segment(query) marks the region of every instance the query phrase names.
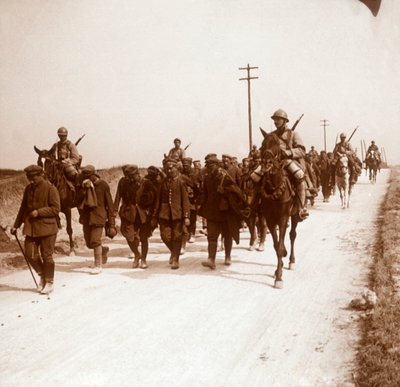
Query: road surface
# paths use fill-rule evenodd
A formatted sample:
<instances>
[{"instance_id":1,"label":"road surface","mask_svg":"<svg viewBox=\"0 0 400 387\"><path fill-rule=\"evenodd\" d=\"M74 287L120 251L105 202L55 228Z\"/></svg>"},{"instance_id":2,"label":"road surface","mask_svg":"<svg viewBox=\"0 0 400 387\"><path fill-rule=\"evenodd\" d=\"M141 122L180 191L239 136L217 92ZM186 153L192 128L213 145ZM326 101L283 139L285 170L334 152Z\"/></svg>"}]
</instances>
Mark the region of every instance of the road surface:
<instances>
[{"instance_id":1,"label":"road surface","mask_svg":"<svg viewBox=\"0 0 400 387\"><path fill-rule=\"evenodd\" d=\"M107 242L111 249L109 262L98 277L89 274L93 259L90 251L82 246L76 257L56 257L55 292L48 297L36 293L28 270L19 270L0 277L1 333L0 386L208 386L325 386L352 385L352 373L357 335L357 313L347 307L351 299L359 296L366 286L378 207L384 196L389 171L382 171L375 185L370 184L364 174L354 189L349 209L341 210L338 193L326 204L318 197L308 220L299 225L296 246L297 267L295 271L283 270L284 289L273 288L276 259L268 234L265 252L248 251L249 234L242 231L240 245L234 247L231 267L223 266L223 251L218 254L216 271L210 271L199 263L208 256L205 236L198 235L194 244L189 244L179 270L170 270L168 263L169 256L157 233L152 238L147 270L132 269L127 246L123 239L117 237Z\"/></svg>"}]
</instances>

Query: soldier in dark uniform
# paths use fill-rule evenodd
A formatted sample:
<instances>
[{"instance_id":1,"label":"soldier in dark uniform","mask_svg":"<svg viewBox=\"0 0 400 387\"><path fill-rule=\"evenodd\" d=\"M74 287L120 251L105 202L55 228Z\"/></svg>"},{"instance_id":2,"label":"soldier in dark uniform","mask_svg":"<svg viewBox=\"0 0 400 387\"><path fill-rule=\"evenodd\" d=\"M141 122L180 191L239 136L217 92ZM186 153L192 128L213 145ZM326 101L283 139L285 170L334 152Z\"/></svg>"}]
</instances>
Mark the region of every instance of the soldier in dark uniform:
<instances>
[{"instance_id":1,"label":"soldier in dark uniform","mask_svg":"<svg viewBox=\"0 0 400 387\"><path fill-rule=\"evenodd\" d=\"M110 190L108 183L99 177L93 165L87 165L81 169L81 172L83 180L82 185L84 191L82 200L78 207L80 215L79 221L83 226L83 232L86 245L89 249L93 249L94 253L94 267L91 274L100 274L102 270L102 264L107 262L107 257L108 247L102 245L102 240L103 228L107 225L115 229L115 216L114 207Z\"/></svg>"},{"instance_id":2,"label":"soldier in dark uniform","mask_svg":"<svg viewBox=\"0 0 400 387\"><path fill-rule=\"evenodd\" d=\"M223 167L231 177L238 186L240 183L240 172L238 167L233 164L232 160L232 156L223 153L222 157L222 161Z\"/></svg>"},{"instance_id":3,"label":"soldier in dark uniform","mask_svg":"<svg viewBox=\"0 0 400 387\"><path fill-rule=\"evenodd\" d=\"M156 210L159 192L160 182L159 178L160 172L158 168L154 166L147 167L147 174L144 178L136 196L138 214L136 224L138 229L141 248L141 268L147 268L147 257L149 245L149 239L157 226L156 215Z\"/></svg>"},{"instance_id":4,"label":"soldier in dark uniform","mask_svg":"<svg viewBox=\"0 0 400 387\"><path fill-rule=\"evenodd\" d=\"M193 243L195 241L194 236L196 231L197 209L198 202L198 198L200 194L198 176L196 176L191 165L192 163L192 159L187 157L183 159L183 163L182 178L185 183L187 188L190 206L190 224L188 228L184 227L184 235L182 249L182 253L185 253L186 243L187 242Z\"/></svg>"},{"instance_id":5,"label":"soldier in dark uniform","mask_svg":"<svg viewBox=\"0 0 400 387\"><path fill-rule=\"evenodd\" d=\"M74 144L69 140L67 138L68 134L68 130L64 127L60 127L57 132L59 139L60 140L53 145L49 152L59 163L62 168L65 175L68 180L75 184L77 183L78 174L78 170L81 160L79 153L75 144Z\"/></svg>"},{"instance_id":6,"label":"soldier in dark uniform","mask_svg":"<svg viewBox=\"0 0 400 387\"><path fill-rule=\"evenodd\" d=\"M126 165L124 171L126 176L122 177L118 183L117 190L114 202L114 211L119 214L121 221L121 233L125 238L131 250L134 254L133 268L139 267L141 256L139 249L139 242L140 242L138 230L141 223L139 215L136 208L137 201L136 199L137 193L142 183L142 180L139 173L139 169L137 165ZM142 263L141 268L147 268L146 262Z\"/></svg>"},{"instance_id":7,"label":"soldier in dark uniform","mask_svg":"<svg viewBox=\"0 0 400 387\"><path fill-rule=\"evenodd\" d=\"M207 219L208 260L202 262L202 265L211 269L215 269L215 262L218 245L218 239L220 235L223 237L225 256L225 265L231 265L231 253L233 242L239 243L239 231L242 219L238 216L232 205L242 204L239 200L245 201L242 193L225 169L220 167L220 162L215 155L209 156L206 156L206 166L207 170L203 184L203 200L200 211L202 216ZM230 201L234 196L237 201Z\"/></svg>"},{"instance_id":8,"label":"soldier in dark uniform","mask_svg":"<svg viewBox=\"0 0 400 387\"><path fill-rule=\"evenodd\" d=\"M366 156L365 159L367 160L373 154L375 154L377 158L379 165L381 162L381 155L378 147L372 139L371 144L368 148L366 152Z\"/></svg>"},{"instance_id":9,"label":"soldier in dark uniform","mask_svg":"<svg viewBox=\"0 0 400 387\"><path fill-rule=\"evenodd\" d=\"M53 287L55 267L53 256L57 233L60 225L58 215L60 211L60 198L57 189L44 178L44 173L42 168L36 165L31 165L24 169L30 183L25 189L20 208L13 226L11 230L11 234L16 235L18 228L24 223L23 233L25 236L25 254L31 265L40 277L40 283L38 287L38 291L43 294L48 294L53 291Z\"/></svg>"},{"instance_id":10,"label":"soldier in dark uniform","mask_svg":"<svg viewBox=\"0 0 400 387\"><path fill-rule=\"evenodd\" d=\"M177 166L177 161L173 159L167 159L164 165L164 171L166 176L161 183L159 197L156 210L156 215L160 229L161 238L171 253L170 259L171 269L179 269L179 258L182 244L183 232L183 226L189 227L190 223L190 205L186 187L180 176Z\"/></svg>"}]
</instances>

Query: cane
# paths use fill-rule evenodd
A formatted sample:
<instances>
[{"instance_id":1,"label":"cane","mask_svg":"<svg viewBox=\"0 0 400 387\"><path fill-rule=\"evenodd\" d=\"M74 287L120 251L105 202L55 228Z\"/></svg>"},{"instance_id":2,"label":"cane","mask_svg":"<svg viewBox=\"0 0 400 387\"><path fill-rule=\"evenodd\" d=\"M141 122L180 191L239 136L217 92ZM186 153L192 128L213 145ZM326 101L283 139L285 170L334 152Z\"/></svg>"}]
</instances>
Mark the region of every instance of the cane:
<instances>
[{"instance_id":1,"label":"cane","mask_svg":"<svg viewBox=\"0 0 400 387\"><path fill-rule=\"evenodd\" d=\"M36 287L38 287L38 284L36 280L32 271L31 267L27 258L20 242L18 238L17 233L14 234L19 246L22 253L26 262L33 279L35 283Z\"/></svg>"}]
</instances>

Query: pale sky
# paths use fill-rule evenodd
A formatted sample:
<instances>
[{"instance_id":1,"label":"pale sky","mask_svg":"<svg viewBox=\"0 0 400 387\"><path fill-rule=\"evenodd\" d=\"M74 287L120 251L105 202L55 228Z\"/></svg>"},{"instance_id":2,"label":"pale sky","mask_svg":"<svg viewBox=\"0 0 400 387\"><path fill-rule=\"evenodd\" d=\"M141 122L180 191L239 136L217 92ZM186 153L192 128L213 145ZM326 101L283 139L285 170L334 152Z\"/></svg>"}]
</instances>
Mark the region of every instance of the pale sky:
<instances>
[{"instance_id":1,"label":"pale sky","mask_svg":"<svg viewBox=\"0 0 400 387\"><path fill-rule=\"evenodd\" d=\"M247 82L238 80L247 74L238 67L257 66L250 75L260 77L251 83L253 143L260 146L262 138L258 127L272 130L271 114L278 108L286 109L292 124L304 112L304 116L297 128L308 150L312 144L319 150L325 148L321 119L327 119L327 151L332 150L337 135L343 131L349 135L358 126L351 142L360 155L360 141L365 140L367 147L372 140L385 149L388 162L396 165L400 159L400 1L383 0L378 16L374 18L368 8L357 0L108 0L0 0L0 168L23 168L37 160L33 146L49 149L57 139L57 129L64 125L69 131L69 139L75 141L83 134L87 134L78 147L84 163L104 168L130 163L144 167L161 164L162 156L172 147L175 136L181 138L183 146L190 144L186 154L202 161L207 153L229 153L241 159L247 155L249 148L247 101Z\"/></svg>"}]
</instances>

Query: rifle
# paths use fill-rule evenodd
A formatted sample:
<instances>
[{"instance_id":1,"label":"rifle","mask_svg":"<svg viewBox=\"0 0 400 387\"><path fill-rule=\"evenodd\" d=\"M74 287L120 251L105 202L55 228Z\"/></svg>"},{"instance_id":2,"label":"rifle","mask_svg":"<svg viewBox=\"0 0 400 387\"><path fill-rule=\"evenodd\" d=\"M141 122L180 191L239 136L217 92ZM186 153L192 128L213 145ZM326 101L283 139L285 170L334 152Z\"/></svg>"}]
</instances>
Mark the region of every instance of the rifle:
<instances>
[{"instance_id":1,"label":"rifle","mask_svg":"<svg viewBox=\"0 0 400 387\"><path fill-rule=\"evenodd\" d=\"M85 134L83 134L75 143L76 147L80 142L85 136Z\"/></svg>"},{"instance_id":2,"label":"rifle","mask_svg":"<svg viewBox=\"0 0 400 387\"><path fill-rule=\"evenodd\" d=\"M185 152L187 149L191 144L190 142L184 149Z\"/></svg>"},{"instance_id":3,"label":"rifle","mask_svg":"<svg viewBox=\"0 0 400 387\"><path fill-rule=\"evenodd\" d=\"M301 115L296 121L291 129L293 132L297 126L304 115L305 114L301 114Z\"/></svg>"},{"instance_id":4,"label":"rifle","mask_svg":"<svg viewBox=\"0 0 400 387\"><path fill-rule=\"evenodd\" d=\"M350 142L351 139L358 128L358 125L353 131L348 140L346 141Z\"/></svg>"}]
</instances>

